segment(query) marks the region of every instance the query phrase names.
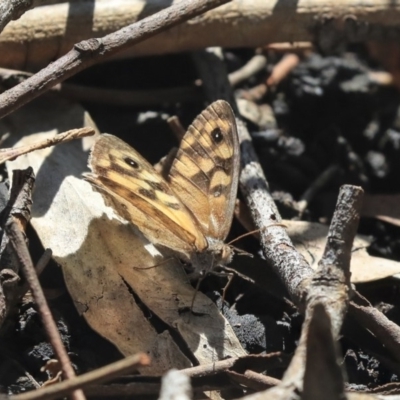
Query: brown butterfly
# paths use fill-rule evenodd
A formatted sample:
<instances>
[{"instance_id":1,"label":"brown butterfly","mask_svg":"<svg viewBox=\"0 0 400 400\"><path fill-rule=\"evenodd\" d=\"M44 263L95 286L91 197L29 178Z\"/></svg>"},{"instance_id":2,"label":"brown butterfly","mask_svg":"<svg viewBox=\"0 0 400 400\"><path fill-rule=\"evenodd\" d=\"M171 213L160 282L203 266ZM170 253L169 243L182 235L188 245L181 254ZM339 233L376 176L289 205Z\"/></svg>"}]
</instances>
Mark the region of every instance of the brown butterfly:
<instances>
[{"instance_id":1,"label":"brown butterfly","mask_svg":"<svg viewBox=\"0 0 400 400\"><path fill-rule=\"evenodd\" d=\"M91 183L111 201L114 208L121 216L135 225L155 245L163 246L179 254L180 258L191 264L195 274L203 276L218 266L224 266L232 260L233 248L224 242L231 225L237 191L240 160L238 136L234 113L227 102L221 100L213 103L198 115L184 136L166 180L136 151L117 137L107 134L100 135L92 150L89 163L92 172L84 175L85 179Z\"/></svg>"}]
</instances>

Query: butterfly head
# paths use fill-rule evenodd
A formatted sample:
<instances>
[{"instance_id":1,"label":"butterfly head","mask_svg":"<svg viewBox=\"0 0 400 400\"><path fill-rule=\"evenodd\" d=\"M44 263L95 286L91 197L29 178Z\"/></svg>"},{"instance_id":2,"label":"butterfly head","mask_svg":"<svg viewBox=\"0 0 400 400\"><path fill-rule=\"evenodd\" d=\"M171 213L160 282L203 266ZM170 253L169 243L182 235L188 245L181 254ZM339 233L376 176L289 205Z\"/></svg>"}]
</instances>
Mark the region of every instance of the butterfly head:
<instances>
[{"instance_id":1,"label":"butterfly head","mask_svg":"<svg viewBox=\"0 0 400 400\"><path fill-rule=\"evenodd\" d=\"M207 238L208 244L208 248L201 252L193 253L190 261L194 270L202 276L204 276L211 272L215 267L228 265L232 260L234 252L234 248L226 244L222 241L211 238Z\"/></svg>"}]
</instances>

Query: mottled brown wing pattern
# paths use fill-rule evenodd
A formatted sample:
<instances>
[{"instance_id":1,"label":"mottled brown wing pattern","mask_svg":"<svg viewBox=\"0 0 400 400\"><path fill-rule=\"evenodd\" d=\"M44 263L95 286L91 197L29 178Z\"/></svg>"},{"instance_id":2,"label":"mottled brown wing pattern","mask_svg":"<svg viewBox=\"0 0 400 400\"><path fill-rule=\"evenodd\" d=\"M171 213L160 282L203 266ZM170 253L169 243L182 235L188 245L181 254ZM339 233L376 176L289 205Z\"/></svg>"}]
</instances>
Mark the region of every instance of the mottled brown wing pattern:
<instances>
[{"instance_id":1,"label":"mottled brown wing pattern","mask_svg":"<svg viewBox=\"0 0 400 400\"><path fill-rule=\"evenodd\" d=\"M121 216L136 225L148 239L155 244L159 244L181 253L189 254L194 251L202 251L207 248L207 241L193 218L184 205L171 189L169 185L161 176L143 157L127 144L113 135L103 134L97 140L92 150L89 163L92 173L85 174L84 178L105 195L112 197L114 207Z\"/></svg>"},{"instance_id":2,"label":"mottled brown wing pattern","mask_svg":"<svg viewBox=\"0 0 400 400\"><path fill-rule=\"evenodd\" d=\"M183 138L175 160L171 168L168 179L175 193L191 212L198 222L203 232L207 236L223 240L225 239L230 229L237 191L240 158L238 137L234 113L227 102L221 100L213 103L202 112L194 121Z\"/></svg>"}]
</instances>

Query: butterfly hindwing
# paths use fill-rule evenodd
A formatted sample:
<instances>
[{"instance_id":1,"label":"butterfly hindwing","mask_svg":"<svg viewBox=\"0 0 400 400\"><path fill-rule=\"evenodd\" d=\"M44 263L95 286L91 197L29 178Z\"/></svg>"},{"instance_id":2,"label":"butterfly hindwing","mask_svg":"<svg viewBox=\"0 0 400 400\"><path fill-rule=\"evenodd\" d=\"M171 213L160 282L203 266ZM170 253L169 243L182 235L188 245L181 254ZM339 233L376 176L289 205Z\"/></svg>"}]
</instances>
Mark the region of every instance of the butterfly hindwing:
<instances>
[{"instance_id":1,"label":"butterfly hindwing","mask_svg":"<svg viewBox=\"0 0 400 400\"><path fill-rule=\"evenodd\" d=\"M204 235L222 240L226 238L230 228L237 191L239 170L239 144L234 113L227 102L221 100L213 103L202 112L194 121L183 138L175 160L172 165L168 179L174 191L180 199L192 213L200 225Z\"/></svg>"},{"instance_id":2,"label":"butterfly hindwing","mask_svg":"<svg viewBox=\"0 0 400 400\"><path fill-rule=\"evenodd\" d=\"M207 246L207 241L199 229L195 220L186 207L171 189L169 184L162 177L142 156L127 144L113 135L103 134L97 140L92 150L89 163L92 173L85 174L85 179L92 183L107 198L111 197L113 201L113 206L120 215L137 226L147 238L155 244L160 244L178 252L188 254L194 251L203 251Z\"/></svg>"}]
</instances>

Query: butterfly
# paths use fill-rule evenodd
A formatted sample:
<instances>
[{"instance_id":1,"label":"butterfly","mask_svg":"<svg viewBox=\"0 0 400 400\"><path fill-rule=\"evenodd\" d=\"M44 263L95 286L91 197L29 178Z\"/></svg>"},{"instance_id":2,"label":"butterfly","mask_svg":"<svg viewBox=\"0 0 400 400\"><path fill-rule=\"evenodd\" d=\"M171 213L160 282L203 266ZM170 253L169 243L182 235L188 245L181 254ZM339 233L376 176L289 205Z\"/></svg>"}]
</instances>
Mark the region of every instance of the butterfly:
<instances>
[{"instance_id":1,"label":"butterfly","mask_svg":"<svg viewBox=\"0 0 400 400\"><path fill-rule=\"evenodd\" d=\"M179 258L191 264L194 275L204 276L218 266L225 266L232 260L234 249L224 242L231 226L237 192L240 161L240 151L235 116L231 107L227 102L220 100L211 104L195 118L182 139L175 158L165 179L161 174L135 150L120 139L110 134L103 134L99 136L92 149L89 159L89 166L92 172L84 174L84 179L88 181L105 196L119 215L136 226L150 242L157 246L165 247L178 254Z\"/></svg>"}]
</instances>

